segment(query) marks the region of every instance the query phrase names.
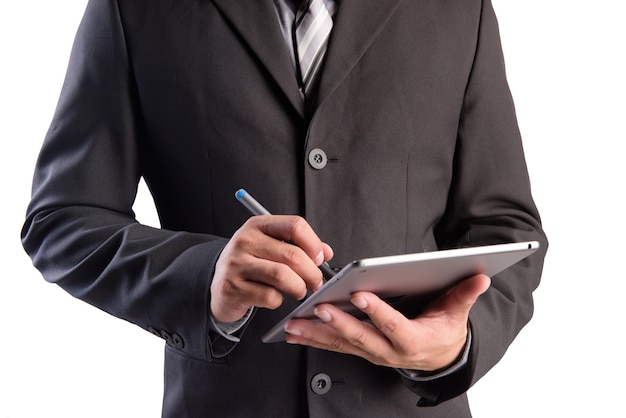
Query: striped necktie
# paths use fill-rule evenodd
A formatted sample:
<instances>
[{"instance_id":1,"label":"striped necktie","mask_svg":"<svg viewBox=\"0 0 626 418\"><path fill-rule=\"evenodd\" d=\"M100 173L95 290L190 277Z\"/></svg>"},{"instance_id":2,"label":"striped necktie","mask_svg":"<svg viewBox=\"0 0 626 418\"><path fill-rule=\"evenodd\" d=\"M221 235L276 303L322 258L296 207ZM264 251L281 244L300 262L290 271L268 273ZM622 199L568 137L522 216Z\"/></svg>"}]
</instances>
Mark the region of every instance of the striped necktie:
<instances>
[{"instance_id":1,"label":"striped necktie","mask_svg":"<svg viewBox=\"0 0 626 418\"><path fill-rule=\"evenodd\" d=\"M298 65L298 79L303 97L305 99L314 83L315 79L324 57L333 23L332 19L325 5L323 0L305 0L296 13L293 30L294 34L294 43Z\"/></svg>"}]
</instances>

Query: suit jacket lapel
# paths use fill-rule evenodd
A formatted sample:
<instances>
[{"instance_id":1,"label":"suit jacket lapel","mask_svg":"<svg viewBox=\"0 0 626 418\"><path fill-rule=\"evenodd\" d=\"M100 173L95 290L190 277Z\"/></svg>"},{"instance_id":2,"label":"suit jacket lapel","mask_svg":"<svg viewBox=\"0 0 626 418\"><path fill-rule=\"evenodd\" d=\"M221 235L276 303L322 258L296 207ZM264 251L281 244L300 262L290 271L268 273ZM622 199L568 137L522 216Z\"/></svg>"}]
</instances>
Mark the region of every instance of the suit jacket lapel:
<instances>
[{"instance_id":1,"label":"suit jacket lapel","mask_svg":"<svg viewBox=\"0 0 626 418\"><path fill-rule=\"evenodd\" d=\"M318 94L317 103L322 103L340 84L350 72L389 20L401 0L341 0L333 29L324 67L322 71ZM294 75L290 56L281 33L274 6L270 0L212 0L242 37L256 55L299 114L304 118L306 112L300 96L296 79Z\"/></svg>"},{"instance_id":2,"label":"suit jacket lapel","mask_svg":"<svg viewBox=\"0 0 626 418\"><path fill-rule=\"evenodd\" d=\"M333 28L324 66L321 76L317 102L320 105L340 84L350 72L366 51L393 14L401 0L341 0Z\"/></svg>"},{"instance_id":3,"label":"suit jacket lapel","mask_svg":"<svg viewBox=\"0 0 626 418\"><path fill-rule=\"evenodd\" d=\"M274 5L270 0L213 0L214 4L220 9L226 18L238 32L256 55L299 114L304 118L305 110L300 95L290 56L281 33Z\"/></svg>"}]
</instances>

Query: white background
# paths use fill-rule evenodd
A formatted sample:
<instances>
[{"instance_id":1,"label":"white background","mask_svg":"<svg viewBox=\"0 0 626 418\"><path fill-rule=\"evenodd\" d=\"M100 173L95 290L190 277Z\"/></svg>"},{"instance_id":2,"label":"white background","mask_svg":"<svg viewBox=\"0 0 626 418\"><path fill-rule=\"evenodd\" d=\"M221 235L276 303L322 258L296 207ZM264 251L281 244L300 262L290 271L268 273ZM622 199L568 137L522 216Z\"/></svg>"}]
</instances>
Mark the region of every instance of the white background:
<instances>
[{"instance_id":1,"label":"white background","mask_svg":"<svg viewBox=\"0 0 626 418\"><path fill-rule=\"evenodd\" d=\"M621 0L493 0L500 22L510 84L515 98L534 192L551 243L542 283L536 294L536 315L499 364L469 392L475 417L565 417L569 416L626 417L624 402L624 278L624 186L626 178L624 151L626 108L626 17ZM36 156L55 108L75 31L87 0L0 0L0 175L2 198L0 222L2 265L0 287L0 418L45 417L159 417L162 391L162 342L148 333L74 299L40 277L21 248L19 234L29 196L31 178ZM144 191L136 207L141 221L154 225L157 221Z\"/></svg>"}]
</instances>

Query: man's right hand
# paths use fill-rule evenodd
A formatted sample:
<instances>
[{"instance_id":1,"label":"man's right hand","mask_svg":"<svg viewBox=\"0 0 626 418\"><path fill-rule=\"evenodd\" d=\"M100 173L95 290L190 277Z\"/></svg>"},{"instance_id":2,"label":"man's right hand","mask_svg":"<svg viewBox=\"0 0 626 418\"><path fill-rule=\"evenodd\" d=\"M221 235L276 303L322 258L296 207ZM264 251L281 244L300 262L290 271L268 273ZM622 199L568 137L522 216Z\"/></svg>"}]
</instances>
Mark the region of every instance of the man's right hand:
<instances>
[{"instance_id":1,"label":"man's right hand","mask_svg":"<svg viewBox=\"0 0 626 418\"><path fill-rule=\"evenodd\" d=\"M251 217L233 236L217 260L216 269L211 286L211 314L215 320L223 322L234 322L243 317L250 307L254 306L271 309L277 309L283 302L283 292L299 300L306 296L308 290L315 291L324 284L322 274L317 266L333 257L333 252L329 245L322 242L303 217L282 215L264 215Z\"/></svg>"}]
</instances>

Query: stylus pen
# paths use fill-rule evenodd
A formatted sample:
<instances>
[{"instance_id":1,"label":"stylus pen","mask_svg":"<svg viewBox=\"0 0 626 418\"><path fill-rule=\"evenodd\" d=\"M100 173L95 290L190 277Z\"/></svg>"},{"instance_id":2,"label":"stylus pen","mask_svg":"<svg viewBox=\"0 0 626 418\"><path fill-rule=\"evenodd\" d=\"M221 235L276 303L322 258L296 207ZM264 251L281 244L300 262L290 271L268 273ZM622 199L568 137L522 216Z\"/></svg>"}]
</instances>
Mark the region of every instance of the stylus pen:
<instances>
[{"instance_id":1,"label":"stylus pen","mask_svg":"<svg viewBox=\"0 0 626 418\"><path fill-rule=\"evenodd\" d=\"M244 189L239 189L235 194L236 199L241 203L249 210L251 214L256 215L270 215L270 212L266 209L253 197ZM329 265L325 262L318 266L323 273L323 277L327 280L333 277L335 273Z\"/></svg>"}]
</instances>

